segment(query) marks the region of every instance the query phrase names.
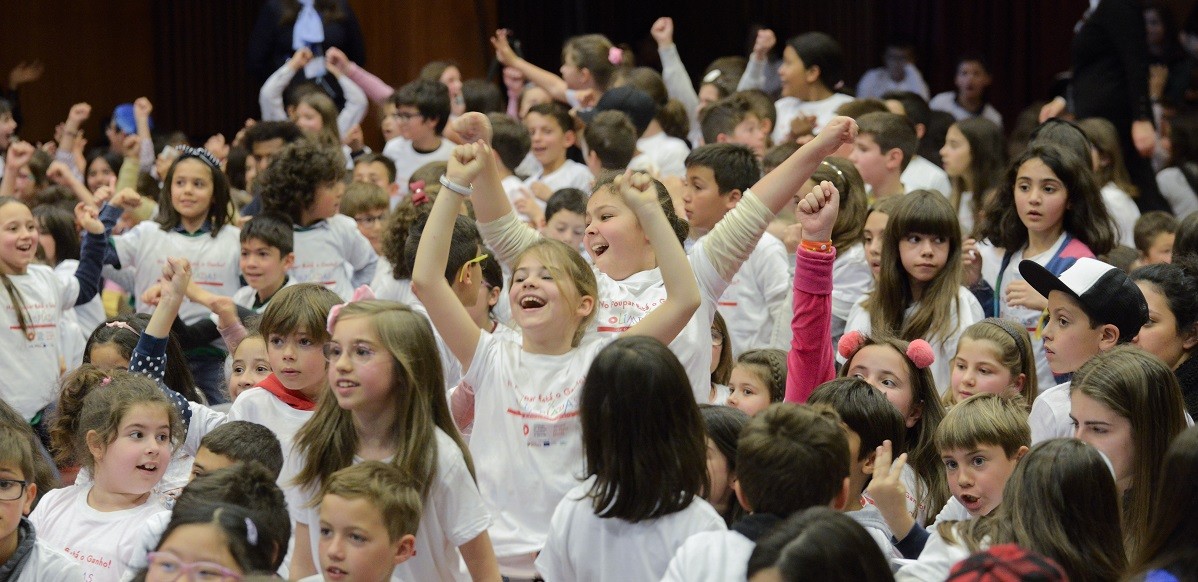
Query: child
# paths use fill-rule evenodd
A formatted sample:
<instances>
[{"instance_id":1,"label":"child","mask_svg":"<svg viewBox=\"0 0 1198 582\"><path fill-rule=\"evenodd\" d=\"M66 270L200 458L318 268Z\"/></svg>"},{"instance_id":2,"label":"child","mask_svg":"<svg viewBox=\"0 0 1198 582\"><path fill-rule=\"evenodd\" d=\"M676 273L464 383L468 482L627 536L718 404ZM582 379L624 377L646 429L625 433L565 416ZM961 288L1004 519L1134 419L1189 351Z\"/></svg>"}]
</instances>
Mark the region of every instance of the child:
<instances>
[{"instance_id":1,"label":"child","mask_svg":"<svg viewBox=\"0 0 1198 582\"><path fill-rule=\"evenodd\" d=\"M952 189L948 174L941 167L938 152L943 145L947 124L932 126L932 112L925 97L914 93L902 91L888 92L882 96L887 111L904 116L913 123L919 144L915 153L909 161L900 179L909 190L924 189L936 191L949 197ZM927 159L929 155L937 159L935 163Z\"/></svg>"},{"instance_id":2,"label":"child","mask_svg":"<svg viewBox=\"0 0 1198 582\"><path fill-rule=\"evenodd\" d=\"M575 145L576 139L573 122L564 106L555 102L533 106L524 119L524 124L530 135L532 154L541 165L541 170L525 179L524 184L539 200L538 204L543 204L555 190L571 187L589 191L595 177L587 166L566 158L566 149Z\"/></svg>"},{"instance_id":3,"label":"child","mask_svg":"<svg viewBox=\"0 0 1198 582\"><path fill-rule=\"evenodd\" d=\"M1129 555L1137 555L1142 540L1149 535L1149 513L1160 480L1162 463L1169 443L1187 427L1184 406L1173 372L1152 355L1130 346L1122 346L1096 356L1078 370L1069 389L1071 405L1070 418L1073 424L1075 437L1092 445L1108 458L1113 468L1116 487L1122 500L1122 522L1126 549Z\"/></svg>"},{"instance_id":4,"label":"child","mask_svg":"<svg viewBox=\"0 0 1198 582\"><path fill-rule=\"evenodd\" d=\"M527 129L518 121L506 115L500 114L489 114L488 119L491 124L493 133L492 140L493 153L497 159L496 168L500 173L504 190L513 205L519 200L527 198L528 190L524 188L523 180L513 172L528 155L531 148L531 138ZM531 217L525 215L525 220L536 226Z\"/></svg>"},{"instance_id":5,"label":"child","mask_svg":"<svg viewBox=\"0 0 1198 582\"><path fill-rule=\"evenodd\" d=\"M1092 581L1120 579L1127 562L1118 515L1118 500L1108 461L1093 447L1074 439L1054 439L1034 446L1020 461L1003 488L1002 502L991 518L941 524L931 536L918 562L902 567L895 576L898 581L944 580L951 566L972 553L995 545L1013 543L1054 560L1067 574L1069 580Z\"/></svg>"},{"instance_id":6,"label":"child","mask_svg":"<svg viewBox=\"0 0 1198 582\"><path fill-rule=\"evenodd\" d=\"M795 514L759 540L748 561L747 574L750 580L767 579L772 574L780 576L779 580L801 580L817 571L821 580L832 582L855 582L861 580L890 580L894 577L884 553L879 551L877 545L864 528L843 513L824 507L812 507Z\"/></svg>"},{"instance_id":7,"label":"child","mask_svg":"<svg viewBox=\"0 0 1198 582\"><path fill-rule=\"evenodd\" d=\"M1172 261L1174 243L1178 226L1178 220L1171 215L1163 211L1152 211L1142 215L1136 221L1133 230L1134 246L1139 252L1139 266L1161 263L1168 263Z\"/></svg>"},{"instance_id":8,"label":"child","mask_svg":"<svg viewBox=\"0 0 1198 582\"><path fill-rule=\"evenodd\" d=\"M152 316L138 315L116 317L96 327L88 338L84 348L83 364L92 364L101 369L129 369L142 338ZM168 329L162 338L165 344L161 349L167 363L156 375L161 376L161 382L191 402L200 402L202 398L186 363L187 359L179 342ZM156 313L163 308L155 308Z\"/></svg>"},{"instance_id":9,"label":"child","mask_svg":"<svg viewBox=\"0 0 1198 582\"><path fill-rule=\"evenodd\" d=\"M585 333L595 310L597 284L589 265L564 244L547 240L528 248L514 261L509 298L513 319L523 332L520 344L481 332L454 295L444 274L449 252L448 225L455 215L459 195L447 191L435 204L421 241L413 274L413 287L427 309L430 319L465 371L454 398L476 395L471 454L487 461L478 468L479 490L496 520L490 533L504 576L533 576L535 553L544 545L553 506L575 485L583 457L578 421L579 391L596 354L614 338ZM659 206L652 180L642 173L619 176L611 186L640 218L650 241L662 256L669 299L624 334L652 336L664 342L672 341L686 325L698 304L698 290L681 246ZM480 188L496 186L493 158L483 144L468 144L455 149L448 175L450 184L478 183ZM473 277L477 271L467 264L462 275ZM512 474L513 463L529 469Z\"/></svg>"},{"instance_id":10,"label":"child","mask_svg":"<svg viewBox=\"0 0 1198 582\"><path fill-rule=\"evenodd\" d=\"M497 61L506 67L516 68L531 83L546 91L554 100L567 103L572 107L580 107L579 93L589 91L596 101L611 84L623 59L621 50L614 47L608 38L600 34L587 34L568 38L562 48L562 64L559 77L526 61L513 50L508 40L511 31L499 29L491 39Z\"/></svg>"},{"instance_id":11,"label":"child","mask_svg":"<svg viewBox=\"0 0 1198 582\"><path fill-rule=\"evenodd\" d=\"M1148 307L1148 320L1131 342L1161 359L1176 375L1187 411L1191 416L1198 415L1198 359L1193 357L1198 338L1198 258L1182 256L1176 263L1151 265L1133 271L1131 277L1144 296Z\"/></svg>"},{"instance_id":12,"label":"child","mask_svg":"<svg viewBox=\"0 0 1198 582\"><path fill-rule=\"evenodd\" d=\"M192 479L241 463L255 462L261 464L267 471L271 481L277 480L283 464L283 453L278 439L269 429L262 425L246 421L230 421L215 428L204 436L196 453L192 471Z\"/></svg>"},{"instance_id":13,"label":"child","mask_svg":"<svg viewBox=\"0 0 1198 582\"><path fill-rule=\"evenodd\" d=\"M376 254L382 254L382 238L389 208L389 202L386 190L374 184L355 182L347 187L339 208L340 213L354 219L357 224L359 232L370 242L372 248Z\"/></svg>"},{"instance_id":14,"label":"child","mask_svg":"<svg viewBox=\"0 0 1198 582\"><path fill-rule=\"evenodd\" d=\"M883 238L880 276L875 289L858 301L851 310L846 325L846 332L857 331L895 334L908 341L921 338L930 342L935 352L935 363L930 367L937 387L947 389L950 382L951 359L963 330L984 317L981 305L969 290L961 285L961 236L955 213L942 194L924 190L905 195L888 222Z\"/></svg>"},{"instance_id":15,"label":"child","mask_svg":"<svg viewBox=\"0 0 1198 582\"><path fill-rule=\"evenodd\" d=\"M358 230L353 219L337 214L344 189L344 169L333 151L322 149L306 140L286 146L260 178L259 190L265 212L275 212L291 220L295 228L294 243L299 252L289 272L296 282L321 284L346 300L350 297L353 289L370 281L376 268L377 256L367 239Z\"/></svg>"},{"instance_id":16,"label":"child","mask_svg":"<svg viewBox=\"0 0 1198 582\"><path fill-rule=\"evenodd\" d=\"M730 380L733 363L731 341L728 336L728 331L722 316L717 312L714 317L711 329L712 346L711 371L711 391L707 404L718 405L725 405L731 390L728 385Z\"/></svg>"},{"instance_id":17,"label":"child","mask_svg":"<svg viewBox=\"0 0 1198 582\"><path fill-rule=\"evenodd\" d=\"M426 318L395 302L361 300L342 305L326 319L330 337L324 351L329 369L328 389L322 391L320 407L295 436L295 464L283 473L294 474L291 509L297 526L290 574L295 579L315 574L320 529L316 497L335 472L363 461L383 461L398 467L418 485L424 508L413 558L395 567L392 576L409 580L464 580L459 564L464 560L472 578L493 580L499 577L487 530L490 519L476 487L471 455L456 430L448 407L436 343Z\"/></svg>"},{"instance_id":18,"label":"child","mask_svg":"<svg viewBox=\"0 0 1198 582\"><path fill-rule=\"evenodd\" d=\"M259 103L262 114L262 121L272 122L290 119L297 121L306 96L320 90L313 83L306 83L308 91L301 96L291 83L297 73L305 68L314 57L313 51L305 46L299 49L261 85L259 92ZM366 95L361 88L337 68L329 69L334 75L345 99L345 104L339 114L333 107L331 118L323 123L339 134L345 132L362 121L368 106ZM340 147L339 139L329 147ZM318 117L323 115L317 112Z\"/></svg>"},{"instance_id":19,"label":"child","mask_svg":"<svg viewBox=\"0 0 1198 582\"><path fill-rule=\"evenodd\" d=\"M965 329L958 344L956 353L953 357L949 390L945 393L944 404L948 408L978 393L992 393L1009 397L1020 396L1028 409L1034 404L1038 391L1037 377L1035 371L1035 359L1031 349L1031 339L1026 330L1010 320L998 318L986 318Z\"/></svg>"},{"instance_id":20,"label":"child","mask_svg":"<svg viewBox=\"0 0 1198 582\"><path fill-rule=\"evenodd\" d=\"M235 401L241 393L264 381L271 374L271 369L265 341L258 329L256 321L252 330L247 330L247 334L237 343L236 347L231 347L231 364L228 388L230 400Z\"/></svg>"},{"instance_id":21,"label":"child","mask_svg":"<svg viewBox=\"0 0 1198 582\"><path fill-rule=\"evenodd\" d=\"M78 562L45 542L43 536L38 535L29 519L25 516L31 509L39 491L35 479L35 453L31 431L0 422L0 549L0 567L7 571L7 578L15 581L36 579L57 582L68 582L82 580L83 572Z\"/></svg>"},{"instance_id":22,"label":"child","mask_svg":"<svg viewBox=\"0 0 1198 582\"><path fill-rule=\"evenodd\" d=\"M338 150L342 148L340 132L337 127L337 112L336 107L331 98L319 91L312 91L304 94L298 99L292 119L309 140L325 148ZM353 169L351 163L348 168Z\"/></svg>"},{"instance_id":23,"label":"child","mask_svg":"<svg viewBox=\"0 0 1198 582\"><path fill-rule=\"evenodd\" d=\"M315 582L326 579L351 579L366 582L383 582L390 580L393 568L413 558L419 524L423 510L419 491L396 466L376 461L369 461L336 471L323 487L320 508L320 573L305 580Z\"/></svg>"},{"instance_id":24,"label":"child","mask_svg":"<svg viewBox=\"0 0 1198 582\"><path fill-rule=\"evenodd\" d=\"M740 410L726 406L711 404L700 404L699 409L705 425L707 448L707 464L709 487L704 498L719 513L724 517L725 525L730 526L744 516L745 512L737 500L733 485L737 482L737 442L741 433L750 420L749 416Z\"/></svg>"},{"instance_id":25,"label":"child","mask_svg":"<svg viewBox=\"0 0 1198 582\"><path fill-rule=\"evenodd\" d=\"M583 132L586 149L585 159L587 168L595 177L608 173L619 173L629 166L637 152L637 136L635 128L627 115L623 111L612 110L601 112L592 117Z\"/></svg>"},{"instance_id":26,"label":"child","mask_svg":"<svg viewBox=\"0 0 1198 582\"><path fill-rule=\"evenodd\" d=\"M287 218L274 214L260 214L247 222L240 233L241 255L239 263L242 277L247 283L233 294L233 304L260 314L279 290L296 282L287 273L294 266L295 258L294 252L295 236L293 228Z\"/></svg>"},{"instance_id":27,"label":"child","mask_svg":"<svg viewBox=\"0 0 1198 582\"><path fill-rule=\"evenodd\" d=\"M321 394L327 390L327 364L320 350L329 337L324 325L332 307L341 300L330 291L315 284L298 284L282 289L266 308L259 325L260 334L266 339L266 351L273 373L254 387L243 392L234 403L228 414L228 420L245 420L261 424L269 428L282 440L289 439L313 413Z\"/></svg>"},{"instance_id":28,"label":"child","mask_svg":"<svg viewBox=\"0 0 1198 582\"><path fill-rule=\"evenodd\" d=\"M262 531L246 509L225 503L191 504L175 508L168 526L155 550L147 555L148 565L144 572L145 582L169 582L177 579L190 568L197 568L196 578L239 579L243 576L258 575L269 576L273 575L271 546L262 538L268 533Z\"/></svg>"},{"instance_id":29,"label":"child","mask_svg":"<svg viewBox=\"0 0 1198 582\"><path fill-rule=\"evenodd\" d=\"M459 116L466 111L466 103L463 93L463 84L461 71L453 61L433 61L426 64L421 70L419 75L420 79L436 80L446 86L451 104L451 119Z\"/></svg>"},{"instance_id":30,"label":"child","mask_svg":"<svg viewBox=\"0 0 1198 582\"><path fill-rule=\"evenodd\" d=\"M46 543L67 553L79 561L85 573L98 581L116 582L125 573L134 545L131 536L138 522L164 508L164 499L151 493L163 476L174 447L181 438L180 418L175 408L149 378L113 369L103 389L91 391L85 398L74 441L75 456L92 474L93 482L54 490L45 495L30 518Z\"/></svg>"},{"instance_id":31,"label":"child","mask_svg":"<svg viewBox=\"0 0 1198 582\"><path fill-rule=\"evenodd\" d=\"M1032 334L1041 394L1055 384L1040 334L1036 331L1047 300L1032 292L1032 288L1020 276L1018 266L1021 260L1032 260L1058 276L1079 259L1109 252L1114 244L1114 234L1087 161L1060 146L1036 143L1010 164L1005 184L987 204L979 234L993 245L1004 250L994 279L986 278L995 292L994 315L1017 321Z\"/></svg>"},{"instance_id":32,"label":"child","mask_svg":"<svg viewBox=\"0 0 1198 582\"><path fill-rule=\"evenodd\" d=\"M584 234L586 229L585 216L588 196L584 191L574 188L567 188L556 191L546 203L544 224L540 229L541 234L546 238L560 241L577 250L581 253Z\"/></svg>"},{"instance_id":33,"label":"child","mask_svg":"<svg viewBox=\"0 0 1198 582\"><path fill-rule=\"evenodd\" d=\"M396 167L394 162L388 157L380 153L368 153L358 156L355 160L352 176L353 182L363 182L373 184L384 189L388 198L389 209L393 209L400 202L399 191L399 186L396 182Z\"/></svg>"},{"instance_id":34,"label":"child","mask_svg":"<svg viewBox=\"0 0 1198 582\"><path fill-rule=\"evenodd\" d=\"M864 181L871 189L872 199L876 200L907 193L901 179L902 172L915 154L918 143L913 124L907 118L891 113L876 112L863 115L858 119L860 130L849 158L860 173Z\"/></svg>"},{"instance_id":35,"label":"child","mask_svg":"<svg viewBox=\"0 0 1198 582\"><path fill-rule=\"evenodd\" d=\"M959 121L970 118L982 117L991 121L1000 128L1002 127L1002 115L987 101L985 93L992 81L985 62L978 56L966 55L958 59L954 81L955 91L947 91L933 96L928 105L934 110L944 111L951 114Z\"/></svg>"},{"instance_id":36,"label":"child","mask_svg":"<svg viewBox=\"0 0 1198 582\"><path fill-rule=\"evenodd\" d=\"M1131 556L1131 564L1126 572L1137 575L1155 568L1173 575L1179 580L1193 577L1198 571L1198 565L1194 561L1193 550L1195 506L1190 485L1198 478L1198 429L1190 427L1176 437L1170 445L1163 461L1158 482L1152 487L1156 495L1151 508L1150 525L1137 553Z\"/></svg>"},{"instance_id":37,"label":"child","mask_svg":"<svg viewBox=\"0 0 1198 582\"><path fill-rule=\"evenodd\" d=\"M882 245L884 238L885 229L890 217L896 210L903 199L902 197L892 197L874 201L869 207L862 234L862 241L874 284L880 276L881 268ZM847 320L847 310L844 316Z\"/></svg>"},{"instance_id":38,"label":"child","mask_svg":"<svg viewBox=\"0 0 1198 582\"><path fill-rule=\"evenodd\" d=\"M1023 260L1019 266L1020 274L1038 294L1047 298L1047 322L1042 333L1049 366L1054 375L1070 375L1092 358L1121 344L1130 342L1148 320L1148 307L1143 294L1125 273L1114 267L1091 258L1081 258L1058 277L1040 264L1030 260ZM1029 417L1033 443L1051 438L1071 436L1073 425L1070 419L1069 382L1067 381L1039 394Z\"/></svg>"},{"instance_id":39,"label":"child","mask_svg":"<svg viewBox=\"0 0 1198 582\"><path fill-rule=\"evenodd\" d=\"M1001 128L985 118L970 118L955 123L948 128L944 146L939 150L945 171L950 176L952 186L950 200L956 209L962 232L968 236L974 231L975 225L981 225L980 215L985 201L1000 188L1006 163L1005 143Z\"/></svg>"},{"instance_id":40,"label":"child","mask_svg":"<svg viewBox=\"0 0 1198 582\"><path fill-rule=\"evenodd\" d=\"M831 120L837 107L853 99L849 96L839 92L843 84L844 55L840 44L827 34L820 32L809 32L790 38L783 52L783 61L778 70L781 80L783 97L776 102L777 122L773 130L772 140L775 144L793 140L812 131L818 134ZM809 117L816 118L808 131L800 126L806 124ZM754 88L741 85L740 89Z\"/></svg>"},{"instance_id":41,"label":"child","mask_svg":"<svg viewBox=\"0 0 1198 582\"><path fill-rule=\"evenodd\" d=\"M1156 181L1161 192L1168 202L1173 215L1180 220L1198 210L1198 142L1198 115L1191 113L1175 116L1170 122L1169 156L1167 167L1160 170L1156 176Z\"/></svg>"},{"instance_id":42,"label":"child","mask_svg":"<svg viewBox=\"0 0 1198 582\"><path fill-rule=\"evenodd\" d=\"M449 118L451 106L447 87L436 80L418 79L403 86L388 98L388 105L394 107L391 117L398 121L400 137L389 140L383 150L383 154L392 160L396 166L395 181L399 186L400 197L410 194L409 179L413 171L430 162L447 160L454 144L441 137Z\"/></svg>"},{"instance_id":43,"label":"child","mask_svg":"<svg viewBox=\"0 0 1198 582\"><path fill-rule=\"evenodd\" d=\"M666 572L670 559L689 536L700 532L725 530L723 519L702 497L707 485L703 425L683 367L665 345L651 338L621 337L599 352L582 388L580 410L586 481L569 492L554 511L548 539L536 562L537 573L549 580L659 580ZM647 430L626 430L633 425Z\"/></svg>"},{"instance_id":44,"label":"child","mask_svg":"<svg viewBox=\"0 0 1198 582\"><path fill-rule=\"evenodd\" d=\"M1116 242L1124 246L1135 247L1134 230L1137 219L1142 215L1134 199L1139 192L1132 182L1124 163L1117 130L1111 122L1102 118L1090 118L1079 121L1078 126L1090 141L1092 145L1091 155L1095 181L1100 186L1102 199L1113 222L1116 232Z\"/></svg>"},{"instance_id":45,"label":"child","mask_svg":"<svg viewBox=\"0 0 1198 582\"><path fill-rule=\"evenodd\" d=\"M719 309L728 325L735 357L748 350L763 348L783 348L787 343L788 306L785 301L788 284L786 251L782 242L772 235L765 233L720 298ZM760 177L760 166L754 154L746 147L725 143L705 145L695 149L686 159L687 175L682 197L687 219L697 239L707 234L738 204L743 195Z\"/></svg>"},{"instance_id":46,"label":"child","mask_svg":"<svg viewBox=\"0 0 1198 582\"><path fill-rule=\"evenodd\" d=\"M72 279L79 266L81 237L72 211L55 205L43 204L32 209L32 214L37 222L39 234L38 254L45 264L53 268L55 273L65 283ZM78 366L82 346L81 341L86 339L87 334L106 319L102 298L98 293L89 302L64 311L64 333L69 328L76 340L73 347L65 342L67 336L63 336L64 342L63 349L68 367Z\"/></svg>"},{"instance_id":47,"label":"child","mask_svg":"<svg viewBox=\"0 0 1198 582\"><path fill-rule=\"evenodd\" d=\"M785 394L787 369L786 352L778 349L753 349L741 354L732 370L729 383L730 393L727 399L727 405L738 409L753 417L773 403L781 402Z\"/></svg>"},{"instance_id":48,"label":"child","mask_svg":"<svg viewBox=\"0 0 1198 582\"><path fill-rule=\"evenodd\" d=\"M915 63L915 48L912 44L891 41L885 45L883 55L883 66L870 69L858 81L856 94L858 98L881 98L883 94L893 91L908 91L916 93L924 99L929 97L928 87Z\"/></svg>"},{"instance_id":49,"label":"child","mask_svg":"<svg viewBox=\"0 0 1198 582\"><path fill-rule=\"evenodd\" d=\"M419 301L410 289L411 267L412 262L409 253L414 257L416 248L407 249L407 242L411 227L421 215L428 212L431 207L426 196L418 206L409 198L395 206L385 227L383 238L383 254L379 256L378 265L375 275L370 285L377 298L396 301L412 306L419 305Z\"/></svg>"},{"instance_id":50,"label":"child","mask_svg":"<svg viewBox=\"0 0 1198 582\"><path fill-rule=\"evenodd\" d=\"M823 408L807 407L788 403L775 405L750 421L738 440L738 474L734 488L739 502L749 514L725 532L722 527L695 534L680 547L669 562L664 580L676 581L744 579L746 566L756 540L788 516L809 507L824 506L839 510L847 501L850 472L850 453L848 440L835 413Z\"/></svg>"},{"instance_id":51,"label":"child","mask_svg":"<svg viewBox=\"0 0 1198 582\"><path fill-rule=\"evenodd\" d=\"M724 143L740 144L748 148L759 158L765 154L766 135L761 126L761 121L751 109L749 102L738 94L719 101L705 108L700 116L700 123L704 144L709 145Z\"/></svg>"}]
</instances>

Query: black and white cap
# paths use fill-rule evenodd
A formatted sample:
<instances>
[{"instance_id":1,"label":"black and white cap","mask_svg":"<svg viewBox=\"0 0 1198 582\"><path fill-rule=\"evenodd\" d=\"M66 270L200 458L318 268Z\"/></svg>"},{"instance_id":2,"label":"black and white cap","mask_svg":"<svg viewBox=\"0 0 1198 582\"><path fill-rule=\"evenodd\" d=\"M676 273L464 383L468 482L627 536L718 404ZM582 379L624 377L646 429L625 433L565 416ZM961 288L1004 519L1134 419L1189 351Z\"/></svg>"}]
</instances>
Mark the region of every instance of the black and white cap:
<instances>
[{"instance_id":1,"label":"black and white cap","mask_svg":"<svg viewBox=\"0 0 1198 582\"><path fill-rule=\"evenodd\" d=\"M1138 334L1141 327L1148 321L1148 306L1140 289L1124 272L1116 267L1092 258L1080 258L1058 277L1036 262L1028 260L1020 261L1019 270L1024 279L1039 293L1047 298L1051 291L1063 292L1075 298L1095 324L1112 324L1118 328L1121 341L1127 341Z\"/></svg>"}]
</instances>

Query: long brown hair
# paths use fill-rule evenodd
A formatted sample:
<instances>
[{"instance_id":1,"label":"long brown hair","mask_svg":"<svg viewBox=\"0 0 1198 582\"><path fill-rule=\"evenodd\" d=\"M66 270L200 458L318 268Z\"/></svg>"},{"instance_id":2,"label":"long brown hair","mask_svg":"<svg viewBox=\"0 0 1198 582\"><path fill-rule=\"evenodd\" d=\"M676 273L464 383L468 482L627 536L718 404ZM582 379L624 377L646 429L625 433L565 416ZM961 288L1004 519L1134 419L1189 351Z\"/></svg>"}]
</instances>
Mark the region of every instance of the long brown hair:
<instances>
[{"instance_id":1,"label":"long brown hair","mask_svg":"<svg viewBox=\"0 0 1198 582\"><path fill-rule=\"evenodd\" d=\"M1005 140L1001 128L991 121L982 117L960 120L954 124L964 137L970 149L969 181L962 176L949 177L952 184L951 203L954 208L960 209L962 193L968 190L973 193L969 211L974 218L976 231L985 201L993 191L1001 186L1006 162Z\"/></svg>"},{"instance_id":2,"label":"long brown hair","mask_svg":"<svg viewBox=\"0 0 1198 582\"><path fill-rule=\"evenodd\" d=\"M30 327L32 323L22 294L12 281L9 275L4 268L0 268L0 282L8 295L20 329L22 334L28 336ZM12 203L24 205L25 204L16 198L5 196L0 196L0 208Z\"/></svg>"},{"instance_id":3,"label":"long brown hair","mask_svg":"<svg viewBox=\"0 0 1198 582\"><path fill-rule=\"evenodd\" d=\"M1153 487L1155 495L1148 528L1128 571L1129 575L1137 575L1156 568L1167 569L1180 579L1187 580L1198 578L1198 550L1193 543L1198 537L1198 496L1194 496L1193 485L1198 482L1198 428L1190 427L1174 439L1164 458L1158 481Z\"/></svg>"},{"instance_id":4,"label":"long brown hair","mask_svg":"<svg viewBox=\"0 0 1198 582\"><path fill-rule=\"evenodd\" d=\"M438 471L436 429L445 432L459 447L470 472L474 476L472 458L453 421L445 394L443 373L432 329L427 319L398 302L370 300L344 304L338 319L366 318L372 323L380 342L387 352L374 357L392 357L393 379L390 396L395 415L391 432L391 443L395 450L392 463L412 478L421 492L422 499L426 499ZM340 407L332 391L325 390L315 413L297 432L295 444L305 463L293 482L297 485L318 490L334 472L352 465L359 443L351 412Z\"/></svg>"},{"instance_id":5,"label":"long brown hair","mask_svg":"<svg viewBox=\"0 0 1198 582\"><path fill-rule=\"evenodd\" d=\"M864 224L869 210L867 197L863 180L853 163L845 158L832 156L824 159L812 175L811 180L817 184L823 181L830 181L840 193L840 209L834 224L831 237L833 246L844 252L851 246L862 241L864 237Z\"/></svg>"}]
</instances>

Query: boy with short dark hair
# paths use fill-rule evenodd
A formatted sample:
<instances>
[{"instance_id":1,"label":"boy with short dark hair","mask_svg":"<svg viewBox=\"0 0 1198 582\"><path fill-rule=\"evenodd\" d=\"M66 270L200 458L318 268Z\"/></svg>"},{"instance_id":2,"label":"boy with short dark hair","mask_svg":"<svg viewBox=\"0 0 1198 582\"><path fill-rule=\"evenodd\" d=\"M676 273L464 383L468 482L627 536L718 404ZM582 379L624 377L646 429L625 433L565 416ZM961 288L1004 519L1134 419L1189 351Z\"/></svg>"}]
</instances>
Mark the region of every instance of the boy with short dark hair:
<instances>
[{"instance_id":1,"label":"boy with short dark hair","mask_svg":"<svg viewBox=\"0 0 1198 582\"><path fill-rule=\"evenodd\" d=\"M275 214L262 214L253 218L242 227L240 234L241 253L240 270L247 285L234 292L233 299L234 304L258 313L262 312L275 293L292 282L287 273L294 263L294 231L290 222Z\"/></svg>"},{"instance_id":2,"label":"boy with short dark hair","mask_svg":"<svg viewBox=\"0 0 1198 582\"><path fill-rule=\"evenodd\" d=\"M663 581L703 581L745 580L747 563L757 539L788 516L809 507L826 506L839 510L843 508L849 496L850 459L849 443L836 413L826 408L778 402L753 418L741 433L737 446L737 479L733 485L738 501L750 514L733 525L730 531L706 532L693 535L681 546L670 563Z\"/></svg>"},{"instance_id":3,"label":"boy with short dark hair","mask_svg":"<svg viewBox=\"0 0 1198 582\"><path fill-rule=\"evenodd\" d=\"M918 153L927 150L927 144L922 143L928 127L931 122L931 110L925 98L915 93L907 91L890 91L881 97L891 112L904 116L914 124L917 140L917 149L901 175L901 180L908 191L922 189L937 191L946 196L950 196L952 191L951 183L947 174L942 168Z\"/></svg>"},{"instance_id":4,"label":"boy with short dark hair","mask_svg":"<svg viewBox=\"0 0 1198 582\"><path fill-rule=\"evenodd\" d=\"M388 157L380 153L364 153L356 158L355 157L352 178L354 182L365 182L374 184L384 189L389 197L389 208L393 208L400 200L398 196L399 190L398 186L395 182L396 178L396 167L394 162Z\"/></svg>"},{"instance_id":5,"label":"boy with short dark hair","mask_svg":"<svg viewBox=\"0 0 1198 582\"><path fill-rule=\"evenodd\" d=\"M541 234L548 238L558 240L581 252L581 247L586 226L585 218L588 195L581 190L573 188L567 188L555 192L546 204L544 225L540 229Z\"/></svg>"},{"instance_id":6,"label":"boy with short dark hair","mask_svg":"<svg viewBox=\"0 0 1198 582\"><path fill-rule=\"evenodd\" d=\"M859 131L849 158L854 164L864 180L872 189L872 198L876 200L890 196L904 194L907 190L901 179L901 175L914 155L918 145L915 129L911 121L905 117L891 113L876 112L866 114L857 119Z\"/></svg>"},{"instance_id":7,"label":"boy with short dark hair","mask_svg":"<svg viewBox=\"0 0 1198 582\"><path fill-rule=\"evenodd\" d=\"M759 157L765 153L766 134L761 125L761 119L754 113L749 101L735 94L706 107L700 115L700 126L705 144L728 143L740 144L749 148Z\"/></svg>"},{"instance_id":8,"label":"boy with short dark hair","mask_svg":"<svg viewBox=\"0 0 1198 582\"><path fill-rule=\"evenodd\" d=\"M780 239L768 233L764 234L718 302L718 310L728 324L734 358L749 350L767 348L789 350L791 309L786 300L790 286L787 249ZM692 230L698 238L710 231L728 212L739 204L744 193L760 178L761 170L755 154L746 146L729 143L706 144L692 151L686 160L686 178L683 190L684 207Z\"/></svg>"},{"instance_id":9,"label":"boy with short dark hair","mask_svg":"<svg viewBox=\"0 0 1198 582\"><path fill-rule=\"evenodd\" d=\"M1134 240L1136 248L1139 252L1139 259L1135 266L1140 266L1161 263L1169 263L1172 259L1172 250L1178 225L1177 219L1172 215L1163 211L1152 211L1142 215L1136 222L1134 228Z\"/></svg>"},{"instance_id":10,"label":"boy with short dark hair","mask_svg":"<svg viewBox=\"0 0 1198 582\"><path fill-rule=\"evenodd\" d=\"M626 168L636 154L637 133L628 115L619 110L610 110L596 114L584 130L584 137L586 144L586 163L591 172L597 176L605 172L621 172Z\"/></svg>"},{"instance_id":11,"label":"boy with short dark hair","mask_svg":"<svg viewBox=\"0 0 1198 582\"><path fill-rule=\"evenodd\" d=\"M264 426L246 421L236 420L227 422L213 429L202 438L193 462L192 479L241 462L258 462L277 480L284 461L280 443L274 433Z\"/></svg>"},{"instance_id":12,"label":"boy with short dark hair","mask_svg":"<svg viewBox=\"0 0 1198 582\"><path fill-rule=\"evenodd\" d=\"M442 133L448 121L451 109L448 88L437 80L418 79L403 86L388 98L388 105L393 106L395 111L392 116L398 123L399 135L386 143L382 153L395 162L395 182L402 197L409 194L409 178L415 170L430 162L448 160L455 145L442 137Z\"/></svg>"},{"instance_id":13,"label":"boy with short dark hair","mask_svg":"<svg viewBox=\"0 0 1198 582\"><path fill-rule=\"evenodd\" d=\"M1081 258L1058 277L1034 261L1023 260L1019 265L1020 274L1038 293L1048 299L1047 323L1041 331L1049 365L1054 375L1072 374L1095 355L1132 340L1148 320L1148 306L1140 289L1127 275L1117 268L1095 259ZM1069 390L1069 381L1040 393L1033 405L1029 419L1033 444L1047 439L1073 436Z\"/></svg>"}]
</instances>

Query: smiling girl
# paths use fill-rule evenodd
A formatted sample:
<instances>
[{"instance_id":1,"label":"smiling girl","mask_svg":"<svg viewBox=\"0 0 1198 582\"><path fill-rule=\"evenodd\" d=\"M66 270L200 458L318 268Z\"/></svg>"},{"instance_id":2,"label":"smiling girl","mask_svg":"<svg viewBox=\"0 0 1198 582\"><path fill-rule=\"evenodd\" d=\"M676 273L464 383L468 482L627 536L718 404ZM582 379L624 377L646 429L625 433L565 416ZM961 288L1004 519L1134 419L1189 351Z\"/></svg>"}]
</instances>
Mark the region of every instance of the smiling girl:
<instances>
[{"instance_id":1,"label":"smiling girl","mask_svg":"<svg viewBox=\"0 0 1198 582\"><path fill-rule=\"evenodd\" d=\"M1009 320L998 318L987 318L972 325L965 330L958 344L957 352L953 358L950 387L943 400L946 407L956 404L975 394L990 393L1008 396L1020 395L1027 410L1031 407L1038 393L1035 369L1035 359L1031 349L1031 339L1026 330Z\"/></svg>"}]
</instances>

